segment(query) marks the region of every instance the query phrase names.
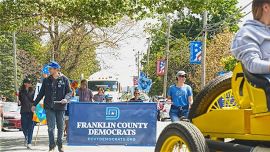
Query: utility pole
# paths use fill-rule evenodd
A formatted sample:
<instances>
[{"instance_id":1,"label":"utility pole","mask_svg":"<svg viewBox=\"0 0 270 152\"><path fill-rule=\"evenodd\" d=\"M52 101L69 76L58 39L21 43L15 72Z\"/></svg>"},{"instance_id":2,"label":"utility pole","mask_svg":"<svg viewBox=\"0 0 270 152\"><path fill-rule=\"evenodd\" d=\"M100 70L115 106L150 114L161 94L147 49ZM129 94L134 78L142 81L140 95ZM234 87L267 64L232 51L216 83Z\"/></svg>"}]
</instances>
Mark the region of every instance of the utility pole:
<instances>
[{"instance_id":1,"label":"utility pole","mask_svg":"<svg viewBox=\"0 0 270 152\"><path fill-rule=\"evenodd\" d=\"M204 11L203 20L203 43L202 58L202 70L201 83L201 87L202 89L205 85L206 77L206 49L207 33L207 20L208 12L206 11Z\"/></svg>"},{"instance_id":2,"label":"utility pole","mask_svg":"<svg viewBox=\"0 0 270 152\"><path fill-rule=\"evenodd\" d=\"M136 60L135 58L137 69L137 75L139 79L140 69L140 58L139 60L140 56L139 58L140 52L138 51L135 55ZM133 51L134 52L135 52L134 48Z\"/></svg>"},{"instance_id":3,"label":"utility pole","mask_svg":"<svg viewBox=\"0 0 270 152\"><path fill-rule=\"evenodd\" d=\"M18 94L18 90L17 75L17 55L16 40L16 35L15 31L11 34L13 34L13 50L14 56L13 54L14 60L14 84L16 95L15 99L17 103L18 99L17 94Z\"/></svg>"},{"instance_id":4,"label":"utility pole","mask_svg":"<svg viewBox=\"0 0 270 152\"><path fill-rule=\"evenodd\" d=\"M140 52L138 50L137 55L137 68L138 72L137 70L138 74L137 72L138 75L138 79L140 75Z\"/></svg>"},{"instance_id":5,"label":"utility pole","mask_svg":"<svg viewBox=\"0 0 270 152\"><path fill-rule=\"evenodd\" d=\"M148 43L147 56L147 77L149 77L149 65L150 51L151 41L151 37L148 37L150 38L146 38L148 39Z\"/></svg>"},{"instance_id":6,"label":"utility pole","mask_svg":"<svg viewBox=\"0 0 270 152\"><path fill-rule=\"evenodd\" d=\"M167 16L168 25L167 32L167 38L166 53L166 57L165 72L164 77L163 92L163 96L166 97L167 90L167 86L168 72L169 56L169 50L170 52L169 48L170 44L169 45L170 35L170 30L171 22L169 16Z\"/></svg>"},{"instance_id":7,"label":"utility pole","mask_svg":"<svg viewBox=\"0 0 270 152\"><path fill-rule=\"evenodd\" d=\"M55 61L55 53L56 49L55 51L55 45L53 41L52 51L51 54L52 52L51 57L51 61ZM52 17L52 25L53 37L56 38L55 30L55 26L54 17ZM50 23L49 22L49 24L50 24Z\"/></svg>"}]
</instances>

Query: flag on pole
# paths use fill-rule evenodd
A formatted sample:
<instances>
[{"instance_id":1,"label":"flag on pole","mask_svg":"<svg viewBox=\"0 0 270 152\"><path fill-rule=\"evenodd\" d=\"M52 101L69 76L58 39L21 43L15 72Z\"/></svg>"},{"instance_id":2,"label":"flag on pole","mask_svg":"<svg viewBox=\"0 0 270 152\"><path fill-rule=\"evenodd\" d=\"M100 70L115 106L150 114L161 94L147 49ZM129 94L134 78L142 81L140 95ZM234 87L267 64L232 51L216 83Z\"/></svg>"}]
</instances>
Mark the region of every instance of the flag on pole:
<instances>
[{"instance_id":1,"label":"flag on pole","mask_svg":"<svg viewBox=\"0 0 270 152\"><path fill-rule=\"evenodd\" d=\"M46 118L46 114L44 108L44 104L39 104L36 106L35 113L33 115L33 119L31 119L35 122L40 123L40 125L44 125L47 124Z\"/></svg>"},{"instance_id":2,"label":"flag on pole","mask_svg":"<svg viewBox=\"0 0 270 152\"><path fill-rule=\"evenodd\" d=\"M165 60L158 60L157 63L157 71L156 69L157 76L163 76L165 73L165 67L166 63Z\"/></svg>"},{"instance_id":3,"label":"flag on pole","mask_svg":"<svg viewBox=\"0 0 270 152\"><path fill-rule=\"evenodd\" d=\"M148 78L147 77L145 74L146 73L140 72L140 76L138 82L138 89L143 91L147 93L150 91L152 84L152 80Z\"/></svg>"},{"instance_id":4,"label":"flag on pole","mask_svg":"<svg viewBox=\"0 0 270 152\"><path fill-rule=\"evenodd\" d=\"M202 48L202 42L200 41L191 41L190 44L190 63L193 64L201 64Z\"/></svg>"},{"instance_id":5,"label":"flag on pole","mask_svg":"<svg viewBox=\"0 0 270 152\"><path fill-rule=\"evenodd\" d=\"M38 105L36 107L35 111L33 115L33 119L32 119L33 121L41 124L42 125L43 125L47 124L46 117L45 108L44 110L43 98ZM35 100L39 92L42 85L41 83L37 83L34 97Z\"/></svg>"}]
</instances>

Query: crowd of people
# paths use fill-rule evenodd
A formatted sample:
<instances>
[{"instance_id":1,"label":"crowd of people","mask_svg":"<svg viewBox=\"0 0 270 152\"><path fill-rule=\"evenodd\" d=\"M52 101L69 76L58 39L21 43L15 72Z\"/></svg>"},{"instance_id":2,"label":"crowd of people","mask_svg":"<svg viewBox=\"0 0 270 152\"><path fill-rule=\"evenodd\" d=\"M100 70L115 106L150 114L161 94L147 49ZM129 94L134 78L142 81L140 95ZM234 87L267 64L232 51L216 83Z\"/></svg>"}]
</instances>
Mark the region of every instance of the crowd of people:
<instances>
[{"instance_id":1,"label":"crowd of people","mask_svg":"<svg viewBox=\"0 0 270 152\"><path fill-rule=\"evenodd\" d=\"M64 75L60 71L61 66L56 62L52 61L48 65L49 70L43 74L42 83L40 90L36 98L34 99L35 90L33 89L31 80L27 78L23 80L23 82L19 92L19 102L21 106L21 118L22 128L25 139L25 145L28 149L32 149L31 142L32 144L32 139L35 123L32 118L36 108L40 101L43 100L44 107L46 114L47 124L48 128L49 144L49 152L54 151L57 145L59 152L63 152L63 136L67 135L69 115L69 102L73 97L78 96L80 102L112 102L113 97L109 94L105 94L104 88L100 87L98 89L98 94L93 95L92 89L91 91L88 86L87 80L81 80L79 89L77 87L78 85L76 81L75 81L70 84L69 79ZM134 102L143 102L139 97L140 93L139 90L134 90L134 97L129 101ZM57 128L57 138L56 143L54 138L55 130L55 125Z\"/></svg>"},{"instance_id":2,"label":"crowd of people","mask_svg":"<svg viewBox=\"0 0 270 152\"><path fill-rule=\"evenodd\" d=\"M67 134L68 126L69 114L68 110L70 101L73 97L78 96L80 102L112 102L113 97L109 94L105 94L104 88L100 87L99 86L97 94L93 95L92 89L91 91L88 86L87 80L82 80L80 83L80 87L78 87L78 82L75 81L70 84L69 79L60 72L61 66L56 62L50 62L48 66L49 68L49 73L43 74L42 85L38 94L34 100L34 90L31 83L31 79L25 79L22 84L19 94L19 99L21 106L21 116L22 128L25 139L25 146L29 149L33 148L31 146L32 141L33 131L35 124L32 119L37 105L43 98L44 107L46 114L48 129L49 143L49 151L53 151L57 145L59 152L63 152L63 136ZM188 112L192 103L192 90L189 85L185 84L186 74L184 71L179 71L176 75L177 83L169 88L168 93L168 100L171 105L170 116L172 121L178 121L183 118L187 118ZM134 97L129 100L129 102L144 102L140 97L140 91L136 88L134 92ZM54 138L55 126L57 127L57 138L56 143Z\"/></svg>"}]
</instances>

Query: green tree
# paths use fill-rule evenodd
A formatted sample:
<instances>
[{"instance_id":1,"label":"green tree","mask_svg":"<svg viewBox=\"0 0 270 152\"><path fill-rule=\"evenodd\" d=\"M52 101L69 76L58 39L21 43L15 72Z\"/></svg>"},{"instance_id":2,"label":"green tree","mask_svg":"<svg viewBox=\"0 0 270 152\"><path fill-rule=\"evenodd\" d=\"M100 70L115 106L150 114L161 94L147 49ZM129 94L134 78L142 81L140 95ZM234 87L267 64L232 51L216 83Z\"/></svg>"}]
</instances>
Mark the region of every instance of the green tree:
<instances>
[{"instance_id":1,"label":"green tree","mask_svg":"<svg viewBox=\"0 0 270 152\"><path fill-rule=\"evenodd\" d=\"M20 32L17 36L16 40L17 40L17 61L18 68L17 66L18 72L18 85L20 85L22 81L25 77L31 77L35 78L37 73L39 73L41 65L37 60L31 53L32 52L36 52L40 45L36 39L28 33L22 32ZM8 97L9 101L13 101L14 99L15 91L14 86L15 82L14 77L14 65L13 50L12 33L8 32L3 32L1 33L0 34L0 78L1 82L0 89L0 94L1 94Z\"/></svg>"},{"instance_id":2,"label":"green tree","mask_svg":"<svg viewBox=\"0 0 270 152\"><path fill-rule=\"evenodd\" d=\"M13 88L14 88L14 72L13 61L12 50L11 38L9 35L2 33L0 35L0 76L1 83L0 84L0 94L5 96L9 99L7 100L13 100L14 98L14 94L15 92Z\"/></svg>"},{"instance_id":3,"label":"green tree","mask_svg":"<svg viewBox=\"0 0 270 152\"><path fill-rule=\"evenodd\" d=\"M230 39L232 39L232 32L238 29L237 22L241 15L236 6L238 0L212 0L210 5L202 5L205 3L195 4L197 2L192 0L188 1L182 1L181 4L174 4L178 7L182 6L182 8L176 8L170 4L168 9L166 9L168 13L175 9L177 17L173 19L171 28L170 47L170 53L168 77L168 87L175 82L175 73L179 70L184 70L188 72L187 84L188 82L194 89L195 95L200 89L200 81L201 69L200 65L189 65L189 42L198 39L202 33L202 13L206 8L209 13L208 20L209 18L209 24L208 28L210 31L208 39L207 58L207 82L217 75L217 72L225 70L224 69L221 62L222 58L230 55L229 49L230 47ZM150 60L151 60L149 68L144 64L144 70L148 70L150 74L149 76L154 82L150 93L151 95L162 94L163 77L157 77L155 72L156 70L156 61L161 58L165 59L166 37L167 24L165 19L161 17L161 26L150 27L148 31L151 35L152 39ZM229 31L223 32L228 27ZM182 11L184 7L186 11ZM144 60L147 59L145 55Z\"/></svg>"},{"instance_id":4,"label":"green tree","mask_svg":"<svg viewBox=\"0 0 270 152\"><path fill-rule=\"evenodd\" d=\"M237 63L238 62L236 58L230 55L231 56L223 57L221 60L221 62L223 66L225 71L228 72L229 71L233 71L233 70Z\"/></svg>"},{"instance_id":5,"label":"green tree","mask_svg":"<svg viewBox=\"0 0 270 152\"><path fill-rule=\"evenodd\" d=\"M134 7L135 2L131 0L129 1L120 1L116 0L108 1L80 0L68 1L64 0L46 1L35 1L24 0L20 1L6 1L0 2L0 22L2 23L0 26L3 30L14 30L15 28L19 29L27 24L27 27L32 27L27 29L29 32L40 38L45 36L48 41L42 49L36 52L30 52L38 58L41 63L49 62L49 60L53 58L63 66L63 72L73 79L78 79L80 74L83 73L89 75L99 69L99 65L96 59L95 48L102 44L113 44L119 40L117 38L113 40L108 33L105 32L105 28L114 25L121 20L123 16L128 16L132 17L139 9Z\"/></svg>"},{"instance_id":6,"label":"green tree","mask_svg":"<svg viewBox=\"0 0 270 152\"><path fill-rule=\"evenodd\" d=\"M61 65L64 73L72 79L79 79L81 74L84 74L84 76L88 77L93 73L99 70L100 66L99 67L99 63L96 59L96 54L95 50L97 45L93 42L91 37L85 27L81 27L76 29L75 29L71 35L70 34L70 39L63 45L61 46L61 50L59 53L58 58L59 62Z\"/></svg>"},{"instance_id":7,"label":"green tree","mask_svg":"<svg viewBox=\"0 0 270 152\"><path fill-rule=\"evenodd\" d=\"M229 30L224 30L223 32L215 35L212 39L208 41L207 45L206 60L206 83L208 82L217 76L218 72L225 71L229 71L233 69L233 62L234 64L236 60L229 60L231 61L225 63L224 60L226 60L231 57L230 46L231 48L231 42L233 38L234 33L227 31ZM197 77L200 77L201 73L201 67L200 67L196 69L196 73ZM200 84L200 79L194 79L194 83ZM231 68L230 70L228 69Z\"/></svg>"}]
</instances>

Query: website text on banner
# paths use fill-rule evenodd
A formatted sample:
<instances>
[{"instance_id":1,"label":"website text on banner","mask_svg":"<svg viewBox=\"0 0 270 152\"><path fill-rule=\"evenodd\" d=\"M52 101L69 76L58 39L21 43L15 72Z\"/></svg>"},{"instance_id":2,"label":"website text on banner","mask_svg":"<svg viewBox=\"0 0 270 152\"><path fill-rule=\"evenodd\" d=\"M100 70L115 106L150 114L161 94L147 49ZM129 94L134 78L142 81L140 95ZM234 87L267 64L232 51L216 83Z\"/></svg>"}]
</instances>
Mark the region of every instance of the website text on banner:
<instances>
[{"instance_id":1,"label":"website text on banner","mask_svg":"<svg viewBox=\"0 0 270 152\"><path fill-rule=\"evenodd\" d=\"M156 140L156 118L157 112L155 103L71 103L69 111L70 112L69 123L69 130L68 145L116 145L139 146L155 146Z\"/></svg>"}]
</instances>

